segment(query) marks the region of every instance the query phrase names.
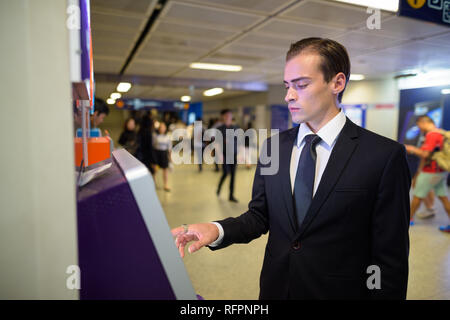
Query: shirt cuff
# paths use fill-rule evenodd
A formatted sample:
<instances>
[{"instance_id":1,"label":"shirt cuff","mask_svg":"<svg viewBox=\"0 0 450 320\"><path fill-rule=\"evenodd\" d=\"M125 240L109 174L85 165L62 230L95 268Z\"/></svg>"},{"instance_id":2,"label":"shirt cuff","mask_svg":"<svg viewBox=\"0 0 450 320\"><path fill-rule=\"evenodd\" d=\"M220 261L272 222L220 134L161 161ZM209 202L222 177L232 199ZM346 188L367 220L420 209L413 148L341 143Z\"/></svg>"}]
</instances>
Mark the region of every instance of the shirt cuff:
<instances>
[{"instance_id":1,"label":"shirt cuff","mask_svg":"<svg viewBox=\"0 0 450 320\"><path fill-rule=\"evenodd\" d=\"M219 231L219 235L217 239L208 246L212 247L216 247L220 245L222 241L224 236L224 232L223 228L220 223L214 222L212 222L213 225L214 223L217 227Z\"/></svg>"}]
</instances>

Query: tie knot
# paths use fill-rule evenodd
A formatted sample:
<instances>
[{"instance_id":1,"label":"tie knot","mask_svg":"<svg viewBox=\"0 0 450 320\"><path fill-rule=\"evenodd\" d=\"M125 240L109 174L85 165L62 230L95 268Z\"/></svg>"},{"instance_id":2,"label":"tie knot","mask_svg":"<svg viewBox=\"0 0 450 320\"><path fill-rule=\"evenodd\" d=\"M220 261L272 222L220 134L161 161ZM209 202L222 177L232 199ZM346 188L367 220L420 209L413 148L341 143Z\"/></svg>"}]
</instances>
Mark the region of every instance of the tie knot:
<instances>
[{"instance_id":1,"label":"tie knot","mask_svg":"<svg viewBox=\"0 0 450 320\"><path fill-rule=\"evenodd\" d=\"M318 135L314 134L309 134L311 135L306 135L304 138L306 144L315 146L321 139Z\"/></svg>"}]
</instances>

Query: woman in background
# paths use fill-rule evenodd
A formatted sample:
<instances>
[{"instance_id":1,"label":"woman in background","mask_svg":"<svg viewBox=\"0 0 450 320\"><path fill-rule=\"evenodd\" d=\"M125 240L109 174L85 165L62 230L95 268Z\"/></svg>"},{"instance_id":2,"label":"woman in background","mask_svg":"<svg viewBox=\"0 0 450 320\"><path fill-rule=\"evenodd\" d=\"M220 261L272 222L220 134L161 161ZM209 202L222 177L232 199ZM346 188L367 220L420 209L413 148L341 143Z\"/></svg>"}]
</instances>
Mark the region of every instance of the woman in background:
<instances>
[{"instance_id":1,"label":"woman in background","mask_svg":"<svg viewBox=\"0 0 450 320\"><path fill-rule=\"evenodd\" d=\"M163 170L163 175L164 191L169 192L170 190L168 186L168 173L170 154L172 147L171 137L167 133L167 127L165 123L161 122L157 133L154 138L154 143L156 164Z\"/></svg>"},{"instance_id":2,"label":"woman in background","mask_svg":"<svg viewBox=\"0 0 450 320\"><path fill-rule=\"evenodd\" d=\"M123 131L120 136L118 143L123 146L128 152L134 156L136 155L137 147L137 141L136 124L134 118L130 117L125 121Z\"/></svg>"}]
</instances>

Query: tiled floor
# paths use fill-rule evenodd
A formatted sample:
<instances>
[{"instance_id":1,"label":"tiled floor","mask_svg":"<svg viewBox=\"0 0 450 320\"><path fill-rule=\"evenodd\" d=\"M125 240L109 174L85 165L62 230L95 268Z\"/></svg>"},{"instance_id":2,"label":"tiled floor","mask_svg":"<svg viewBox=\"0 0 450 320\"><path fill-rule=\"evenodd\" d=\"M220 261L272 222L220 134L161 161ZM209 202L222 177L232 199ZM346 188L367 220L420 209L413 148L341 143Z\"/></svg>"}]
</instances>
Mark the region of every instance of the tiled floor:
<instances>
[{"instance_id":1,"label":"tiled floor","mask_svg":"<svg viewBox=\"0 0 450 320\"><path fill-rule=\"evenodd\" d=\"M228 194L229 178L225 181L220 198L215 193L220 176L220 172L215 172L212 166L204 166L203 173L198 173L197 166L191 165L175 166L174 170L170 175L170 183L172 190L169 194L162 190L162 173L158 173L156 179L158 196L165 211L170 227L175 227L185 223L207 222L221 219L231 216L237 216L246 211L248 203L251 197L251 190L254 172L254 167L248 171L245 167L240 167L236 172L235 195L240 202L236 204L228 201ZM257 299L259 291L259 276L262 264L264 249L267 239L267 234L247 245L234 245L222 250L213 252L205 248L193 254L187 254L184 261L196 292L206 299ZM438 213L435 218L428 220L422 220L416 219L417 223L410 230L411 249L410 254L410 269L408 299L450 299L450 235L442 233L437 229L440 224L448 223L448 219L441 204L436 202Z\"/></svg>"}]
</instances>

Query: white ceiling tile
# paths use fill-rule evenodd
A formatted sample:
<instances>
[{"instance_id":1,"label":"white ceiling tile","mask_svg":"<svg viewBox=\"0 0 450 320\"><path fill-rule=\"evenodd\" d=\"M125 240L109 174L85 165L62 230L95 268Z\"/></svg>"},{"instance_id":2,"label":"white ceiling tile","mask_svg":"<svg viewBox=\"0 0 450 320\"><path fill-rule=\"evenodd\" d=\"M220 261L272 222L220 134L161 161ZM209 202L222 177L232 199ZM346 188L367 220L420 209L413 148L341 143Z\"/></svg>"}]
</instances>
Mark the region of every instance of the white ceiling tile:
<instances>
[{"instance_id":1,"label":"white ceiling tile","mask_svg":"<svg viewBox=\"0 0 450 320\"><path fill-rule=\"evenodd\" d=\"M95 12L96 11L109 11L113 10L118 12L122 12L124 14L129 13L140 14L144 14L148 10L150 5L155 1L153 0L91 0L91 11Z\"/></svg>"},{"instance_id":2,"label":"white ceiling tile","mask_svg":"<svg viewBox=\"0 0 450 320\"><path fill-rule=\"evenodd\" d=\"M166 65L152 64L140 62L133 61L128 67L125 74L130 75L137 75L160 76L169 76L181 68L175 65L170 66Z\"/></svg>"},{"instance_id":3,"label":"white ceiling tile","mask_svg":"<svg viewBox=\"0 0 450 320\"><path fill-rule=\"evenodd\" d=\"M220 9L203 7L201 6L196 6L189 4L185 4L174 2L170 2L166 5L170 7L164 12L163 21L176 21L198 26L205 26L216 29L223 30L239 31L249 26L262 19L262 17L255 15L236 12Z\"/></svg>"},{"instance_id":4,"label":"white ceiling tile","mask_svg":"<svg viewBox=\"0 0 450 320\"><path fill-rule=\"evenodd\" d=\"M246 1L238 0L175 0L178 2L188 2L201 4L205 6L211 6L244 11L252 12L260 14L267 15L276 11L280 8L294 1L291 0L244 0Z\"/></svg>"},{"instance_id":5,"label":"white ceiling tile","mask_svg":"<svg viewBox=\"0 0 450 320\"><path fill-rule=\"evenodd\" d=\"M258 34L289 39L292 43L297 41L303 38L312 37L323 37L328 38L342 34L346 30L338 28L334 28L321 25L305 23L290 21L275 18L270 20L265 24L257 29Z\"/></svg>"},{"instance_id":6,"label":"white ceiling tile","mask_svg":"<svg viewBox=\"0 0 450 320\"><path fill-rule=\"evenodd\" d=\"M134 37L140 29L144 20L140 18L123 17L112 15L92 12L91 15L91 26L92 30L101 30L113 32L118 32L122 33L127 32L133 34Z\"/></svg>"},{"instance_id":7,"label":"white ceiling tile","mask_svg":"<svg viewBox=\"0 0 450 320\"><path fill-rule=\"evenodd\" d=\"M326 25L347 28L365 23L369 16L366 12L366 8L353 6L327 1L316 1L306 0L302 2L281 14L282 17L303 21L307 21L319 24L320 25Z\"/></svg>"},{"instance_id":8,"label":"white ceiling tile","mask_svg":"<svg viewBox=\"0 0 450 320\"><path fill-rule=\"evenodd\" d=\"M221 30L217 28L206 28L198 26L188 25L180 23L174 23L162 21L154 28L154 34L169 34L173 37L185 38L202 39L213 39L218 41L225 40L236 33L233 31L229 31Z\"/></svg>"}]
</instances>

